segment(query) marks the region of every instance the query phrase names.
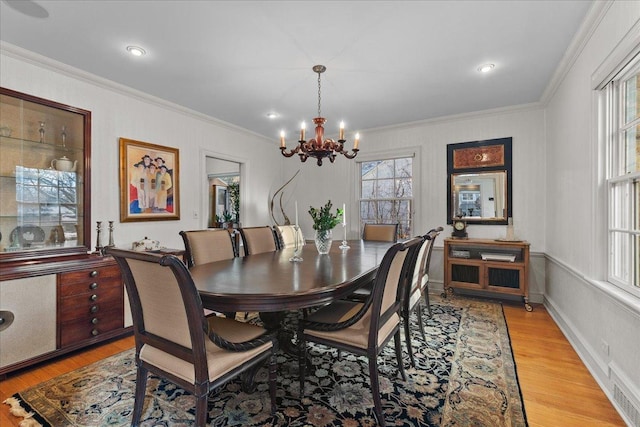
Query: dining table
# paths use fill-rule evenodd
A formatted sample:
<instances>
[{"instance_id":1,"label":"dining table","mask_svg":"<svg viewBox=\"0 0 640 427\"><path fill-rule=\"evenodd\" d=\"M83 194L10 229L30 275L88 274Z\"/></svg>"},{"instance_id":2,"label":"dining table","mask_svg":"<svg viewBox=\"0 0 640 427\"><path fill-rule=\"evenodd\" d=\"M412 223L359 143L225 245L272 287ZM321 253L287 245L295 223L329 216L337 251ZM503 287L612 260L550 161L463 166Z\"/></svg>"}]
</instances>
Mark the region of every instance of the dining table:
<instances>
[{"instance_id":1,"label":"dining table","mask_svg":"<svg viewBox=\"0 0 640 427\"><path fill-rule=\"evenodd\" d=\"M335 241L328 254L319 254L313 242L303 245L301 253L302 261L291 261L295 248L289 248L193 266L190 272L205 308L219 312L258 312L268 328L277 327L284 312L324 305L347 296L356 289L373 280L384 255L393 243L356 240L348 241L349 249L341 249Z\"/></svg>"}]
</instances>

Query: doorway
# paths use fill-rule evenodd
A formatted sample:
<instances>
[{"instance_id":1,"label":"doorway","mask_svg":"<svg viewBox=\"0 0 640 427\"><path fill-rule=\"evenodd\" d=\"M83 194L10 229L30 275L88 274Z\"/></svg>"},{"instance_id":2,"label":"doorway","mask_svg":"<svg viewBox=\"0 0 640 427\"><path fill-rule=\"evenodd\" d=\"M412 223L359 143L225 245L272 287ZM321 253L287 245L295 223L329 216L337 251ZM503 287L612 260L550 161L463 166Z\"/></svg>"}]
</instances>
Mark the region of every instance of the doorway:
<instances>
[{"instance_id":1,"label":"doorway","mask_svg":"<svg viewBox=\"0 0 640 427\"><path fill-rule=\"evenodd\" d=\"M212 228L225 228L233 226L237 228L240 221L240 189L241 163L236 162L209 156L206 156L205 169L208 181L207 227Z\"/></svg>"}]
</instances>

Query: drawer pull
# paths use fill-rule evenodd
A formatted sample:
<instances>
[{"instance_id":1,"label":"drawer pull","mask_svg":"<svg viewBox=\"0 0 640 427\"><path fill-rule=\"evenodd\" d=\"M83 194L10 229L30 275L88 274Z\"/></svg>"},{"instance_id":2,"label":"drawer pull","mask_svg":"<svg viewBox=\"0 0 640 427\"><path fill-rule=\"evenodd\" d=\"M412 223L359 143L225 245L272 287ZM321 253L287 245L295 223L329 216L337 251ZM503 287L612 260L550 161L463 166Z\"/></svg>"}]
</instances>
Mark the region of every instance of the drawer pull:
<instances>
[{"instance_id":1,"label":"drawer pull","mask_svg":"<svg viewBox=\"0 0 640 427\"><path fill-rule=\"evenodd\" d=\"M98 287L98 283L94 282L92 283L91 283L89 287L93 290L93 289L97 289Z\"/></svg>"},{"instance_id":2,"label":"drawer pull","mask_svg":"<svg viewBox=\"0 0 640 427\"><path fill-rule=\"evenodd\" d=\"M11 311L5 310L0 310L0 331L2 331L6 329L13 323L14 319L14 315Z\"/></svg>"},{"instance_id":3,"label":"drawer pull","mask_svg":"<svg viewBox=\"0 0 640 427\"><path fill-rule=\"evenodd\" d=\"M97 336L99 333L100 332L96 329L93 329L91 332L91 333L93 336Z\"/></svg>"},{"instance_id":4,"label":"drawer pull","mask_svg":"<svg viewBox=\"0 0 640 427\"><path fill-rule=\"evenodd\" d=\"M90 277L94 277L98 276L98 271L94 270L95 271L91 271L90 276Z\"/></svg>"},{"instance_id":5,"label":"drawer pull","mask_svg":"<svg viewBox=\"0 0 640 427\"><path fill-rule=\"evenodd\" d=\"M90 300L92 301L96 301L98 297L96 294L92 294L94 295L91 295Z\"/></svg>"},{"instance_id":6,"label":"drawer pull","mask_svg":"<svg viewBox=\"0 0 640 427\"><path fill-rule=\"evenodd\" d=\"M98 306L95 306L95 305L91 307L90 310L91 313L96 313L98 310Z\"/></svg>"},{"instance_id":7,"label":"drawer pull","mask_svg":"<svg viewBox=\"0 0 640 427\"><path fill-rule=\"evenodd\" d=\"M95 317L91 319L91 323L95 325L96 324L98 324L99 320L98 322L98 318L95 318Z\"/></svg>"}]
</instances>

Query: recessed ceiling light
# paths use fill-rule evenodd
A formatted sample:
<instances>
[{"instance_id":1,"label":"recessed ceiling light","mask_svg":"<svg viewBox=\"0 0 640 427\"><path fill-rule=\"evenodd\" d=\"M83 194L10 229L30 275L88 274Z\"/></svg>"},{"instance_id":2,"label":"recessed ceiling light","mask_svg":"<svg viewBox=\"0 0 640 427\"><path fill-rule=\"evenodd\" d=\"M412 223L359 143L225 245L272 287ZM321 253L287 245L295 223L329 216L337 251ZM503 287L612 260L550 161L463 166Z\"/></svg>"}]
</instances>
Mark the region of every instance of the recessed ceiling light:
<instances>
[{"instance_id":1,"label":"recessed ceiling light","mask_svg":"<svg viewBox=\"0 0 640 427\"><path fill-rule=\"evenodd\" d=\"M480 72L485 73L490 71L494 69L495 65L496 64L488 63L480 66L477 70Z\"/></svg>"},{"instance_id":2,"label":"recessed ceiling light","mask_svg":"<svg viewBox=\"0 0 640 427\"><path fill-rule=\"evenodd\" d=\"M270 119L274 119L278 117L279 116L278 113L274 112L270 112L266 114L266 117Z\"/></svg>"},{"instance_id":3,"label":"recessed ceiling light","mask_svg":"<svg viewBox=\"0 0 640 427\"><path fill-rule=\"evenodd\" d=\"M127 46L127 51L134 56L140 57L146 54L146 52L143 48L136 46Z\"/></svg>"}]
</instances>

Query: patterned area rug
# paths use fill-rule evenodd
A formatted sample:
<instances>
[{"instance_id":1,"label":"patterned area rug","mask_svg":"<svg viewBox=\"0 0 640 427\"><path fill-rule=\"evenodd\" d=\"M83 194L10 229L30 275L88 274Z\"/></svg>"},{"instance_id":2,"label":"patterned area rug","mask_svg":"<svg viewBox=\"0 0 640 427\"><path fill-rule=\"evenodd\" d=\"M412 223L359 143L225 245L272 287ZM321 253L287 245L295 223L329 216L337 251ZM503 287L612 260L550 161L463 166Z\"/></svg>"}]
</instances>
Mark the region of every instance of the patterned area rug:
<instances>
[{"instance_id":1,"label":"patterned area rug","mask_svg":"<svg viewBox=\"0 0 640 427\"><path fill-rule=\"evenodd\" d=\"M432 300L432 317L426 323L427 342L422 339L416 321L411 326L417 368L411 368L405 348L405 364L408 380L402 381L396 366L393 344L389 345L379 360L382 399L387 426L523 426L527 425L504 315L500 304L457 297L444 299L434 296ZM297 376L297 360L282 353L279 358L277 414L274 418L269 415L269 400L266 369L261 369L256 378L256 390L252 393L243 393L239 381L229 382L209 398L209 426L375 426L375 420L366 359L345 353L338 359L335 350L315 345L309 351L314 370L308 371L304 399L300 400ZM133 404L135 384L134 350L129 350L88 366L40 384L15 395L26 410L35 412L33 419L45 426L129 426ZM148 383L142 426L191 426L194 418L194 399L190 394L168 382L150 376Z\"/></svg>"}]
</instances>

